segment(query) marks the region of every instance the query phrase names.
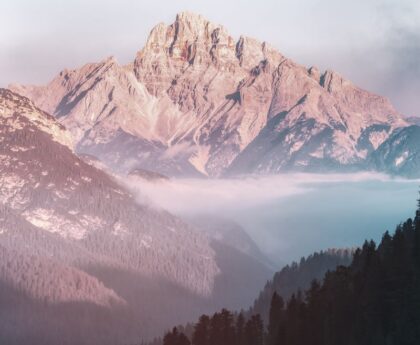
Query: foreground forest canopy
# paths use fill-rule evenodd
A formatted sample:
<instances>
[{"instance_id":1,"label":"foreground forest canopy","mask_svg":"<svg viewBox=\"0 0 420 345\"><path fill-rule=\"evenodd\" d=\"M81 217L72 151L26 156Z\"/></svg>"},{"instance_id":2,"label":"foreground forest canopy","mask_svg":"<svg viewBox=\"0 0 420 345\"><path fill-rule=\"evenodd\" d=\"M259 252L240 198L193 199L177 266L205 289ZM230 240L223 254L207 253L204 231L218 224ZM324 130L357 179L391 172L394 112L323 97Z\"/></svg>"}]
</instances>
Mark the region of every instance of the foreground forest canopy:
<instances>
[{"instance_id":1,"label":"foreground forest canopy","mask_svg":"<svg viewBox=\"0 0 420 345\"><path fill-rule=\"evenodd\" d=\"M235 314L225 309L211 316L203 315L195 325L189 337L187 331L174 328L163 337L163 345L327 345L331 344L354 345L417 345L420 338L420 201L414 220L410 219L398 226L392 236L387 231L378 246L372 241L366 241L361 248L356 250L350 267L340 266L333 271L328 271L322 282L314 280L306 292L297 291L286 301L274 291L272 298L267 327L263 325L262 317L258 314L245 318L243 314Z\"/></svg>"}]
</instances>

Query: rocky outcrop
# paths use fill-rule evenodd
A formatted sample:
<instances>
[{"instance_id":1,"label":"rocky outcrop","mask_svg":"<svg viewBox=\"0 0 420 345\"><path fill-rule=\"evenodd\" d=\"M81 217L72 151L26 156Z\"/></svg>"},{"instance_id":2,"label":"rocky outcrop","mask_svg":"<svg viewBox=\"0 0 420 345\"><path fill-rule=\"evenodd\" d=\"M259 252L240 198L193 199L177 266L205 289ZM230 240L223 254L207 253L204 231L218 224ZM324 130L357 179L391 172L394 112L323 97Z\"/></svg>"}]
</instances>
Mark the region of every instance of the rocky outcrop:
<instances>
[{"instance_id":1,"label":"rocky outcrop","mask_svg":"<svg viewBox=\"0 0 420 345\"><path fill-rule=\"evenodd\" d=\"M395 128L407 126L406 122L385 98L364 91L333 71L320 72L315 66L308 69L293 62L267 44L247 37L241 37L236 41L222 26L211 23L201 16L186 12L178 15L172 25L159 24L152 30L144 47L137 54L132 64L121 66L112 58L71 71L64 71L45 87L15 86L11 88L30 97L40 107L52 113L71 131L76 142L76 151L94 155L114 169L126 172L139 168L157 171L166 175L201 175L218 176L224 173L271 173L287 169L301 170L350 168L362 164L368 155L384 141Z\"/></svg>"}]
</instances>

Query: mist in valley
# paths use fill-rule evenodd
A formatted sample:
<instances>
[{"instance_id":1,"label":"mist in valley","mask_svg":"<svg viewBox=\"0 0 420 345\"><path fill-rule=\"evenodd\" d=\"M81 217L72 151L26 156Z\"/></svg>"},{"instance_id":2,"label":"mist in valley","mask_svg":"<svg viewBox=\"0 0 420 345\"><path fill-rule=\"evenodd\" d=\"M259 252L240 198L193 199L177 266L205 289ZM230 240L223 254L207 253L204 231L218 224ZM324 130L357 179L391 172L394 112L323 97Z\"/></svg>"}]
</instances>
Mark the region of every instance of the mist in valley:
<instances>
[{"instance_id":1,"label":"mist in valley","mask_svg":"<svg viewBox=\"0 0 420 345\"><path fill-rule=\"evenodd\" d=\"M330 248L353 248L361 245L365 239L373 239L378 242L386 229L391 231L403 220L413 215L416 207L419 181L396 178L374 173L356 173L354 174L288 174L258 177L254 176L231 179L192 179L148 180L132 178L125 182L135 194L139 203L150 203L187 219L195 219L200 216L207 220L214 219L228 220L240 225L258 246L266 257L278 268L313 252Z\"/></svg>"}]
</instances>

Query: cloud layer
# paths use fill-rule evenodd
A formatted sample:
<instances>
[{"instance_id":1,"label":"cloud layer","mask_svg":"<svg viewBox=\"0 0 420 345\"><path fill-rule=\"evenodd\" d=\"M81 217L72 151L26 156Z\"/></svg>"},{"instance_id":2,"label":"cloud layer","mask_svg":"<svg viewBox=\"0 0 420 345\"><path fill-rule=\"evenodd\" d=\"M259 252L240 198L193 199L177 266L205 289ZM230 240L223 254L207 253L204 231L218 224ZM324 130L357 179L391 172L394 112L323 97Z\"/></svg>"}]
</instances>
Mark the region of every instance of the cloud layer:
<instances>
[{"instance_id":1,"label":"cloud layer","mask_svg":"<svg viewBox=\"0 0 420 345\"><path fill-rule=\"evenodd\" d=\"M413 214L415 208L419 181L394 179L379 174L360 173L356 174L335 174L327 175L305 174L291 174L262 177L250 177L242 179L222 179L218 180L186 179L149 182L137 179L127 180L128 186L137 196L139 202L164 208L181 216L189 217L204 214L230 219L240 224L251 236L265 253L278 264L307 255L315 251L332 247L351 247L359 245L366 239L372 238L378 240L385 230L393 230L396 224Z\"/></svg>"}]
</instances>

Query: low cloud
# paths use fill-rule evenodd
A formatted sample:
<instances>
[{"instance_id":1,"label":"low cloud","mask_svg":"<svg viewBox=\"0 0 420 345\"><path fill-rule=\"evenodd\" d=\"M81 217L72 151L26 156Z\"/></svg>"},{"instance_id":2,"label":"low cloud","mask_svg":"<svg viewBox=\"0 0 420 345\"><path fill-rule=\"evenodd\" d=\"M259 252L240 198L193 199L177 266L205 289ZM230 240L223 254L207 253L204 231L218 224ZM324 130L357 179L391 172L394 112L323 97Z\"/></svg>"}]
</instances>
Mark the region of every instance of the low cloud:
<instances>
[{"instance_id":1,"label":"low cloud","mask_svg":"<svg viewBox=\"0 0 420 345\"><path fill-rule=\"evenodd\" d=\"M415 208L419 181L390 178L385 175L373 173L359 173L355 174L289 174L260 177L248 177L240 179L177 179L151 182L135 179L130 179L125 181L136 196L140 203L166 209L175 214L188 217L205 214L230 219L240 224L269 258L279 265L328 247L353 247L359 245L366 239L379 240L384 231L393 230L396 224L413 215Z\"/></svg>"},{"instance_id":2,"label":"low cloud","mask_svg":"<svg viewBox=\"0 0 420 345\"><path fill-rule=\"evenodd\" d=\"M233 179L174 179L157 183L134 178L128 183L130 190L135 190L139 202L160 207L177 214L186 215L191 215L203 213L216 213L252 207L270 203L294 195L310 192L314 188L314 184L355 182L372 180L379 181L386 181L390 179L385 175L374 173L358 173L356 174L289 174L259 177L249 177Z\"/></svg>"}]
</instances>

